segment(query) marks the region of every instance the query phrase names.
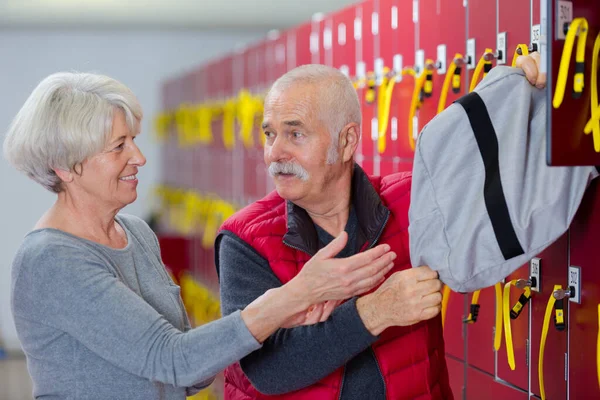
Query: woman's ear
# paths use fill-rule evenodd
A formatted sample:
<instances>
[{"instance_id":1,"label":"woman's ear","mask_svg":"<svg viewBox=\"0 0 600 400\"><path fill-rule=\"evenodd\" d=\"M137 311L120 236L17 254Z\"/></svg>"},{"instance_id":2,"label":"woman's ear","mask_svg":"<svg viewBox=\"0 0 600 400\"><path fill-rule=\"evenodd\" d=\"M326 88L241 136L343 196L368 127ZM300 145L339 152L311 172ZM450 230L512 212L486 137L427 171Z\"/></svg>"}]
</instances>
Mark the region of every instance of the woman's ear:
<instances>
[{"instance_id":1,"label":"woman's ear","mask_svg":"<svg viewBox=\"0 0 600 400\"><path fill-rule=\"evenodd\" d=\"M69 183L73 181L74 177L72 172L68 170L55 168L57 169L53 169L53 170L58 177L65 183Z\"/></svg>"}]
</instances>

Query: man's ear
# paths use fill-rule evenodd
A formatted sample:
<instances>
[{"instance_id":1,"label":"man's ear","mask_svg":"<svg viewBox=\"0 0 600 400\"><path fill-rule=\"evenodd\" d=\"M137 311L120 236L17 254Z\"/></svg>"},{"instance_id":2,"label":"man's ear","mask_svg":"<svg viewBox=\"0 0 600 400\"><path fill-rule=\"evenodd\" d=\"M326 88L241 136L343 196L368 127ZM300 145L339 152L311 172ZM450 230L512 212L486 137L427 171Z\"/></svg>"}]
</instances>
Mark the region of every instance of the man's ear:
<instances>
[{"instance_id":1,"label":"man's ear","mask_svg":"<svg viewBox=\"0 0 600 400\"><path fill-rule=\"evenodd\" d=\"M360 138L360 128L358 124L354 123L350 123L345 126L342 131L340 135L340 140L339 145L343 162L347 162L351 160L353 156L356 151Z\"/></svg>"},{"instance_id":2,"label":"man's ear","mask_svg":"<svg viewBox=\"0 0 600 400\"><path fill-rule=\"evenodd\" d=\"M73 181L74 177L72 172L68 170L55 168L57 169L53 169L53 170L58 177L65 183L69 183Z\"/></svg>"}]
</instances>

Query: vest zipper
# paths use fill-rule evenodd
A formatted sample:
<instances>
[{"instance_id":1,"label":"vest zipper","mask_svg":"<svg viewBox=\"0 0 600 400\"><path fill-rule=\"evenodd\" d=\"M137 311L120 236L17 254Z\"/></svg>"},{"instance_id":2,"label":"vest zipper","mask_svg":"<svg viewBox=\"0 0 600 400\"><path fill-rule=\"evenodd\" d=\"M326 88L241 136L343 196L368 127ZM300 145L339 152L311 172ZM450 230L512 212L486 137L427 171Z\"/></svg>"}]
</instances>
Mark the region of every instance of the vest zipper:
<instances>
[{"instance_id":1,"label":"vest zipper","mask_svg":"<svg viewBox=\"0 0 600 400\"><path fill-rule=\"evenodd\" d=\"M389 220L390 212L388 211L386 218L381 227L377 235L373 241L368 247L368 249L369 249L375 246L382 234L384 229L387 224L388 220Z\"/></svg>"},{"instance_id":2,"label":"vest zipper","mask_svg":"<svg viewBox=\"0 0 600 400\"><path fill-rule=\"evenodd\" d=\"M340 385L340 390L338 398L338 400L341 400L342 398L343 384L344 386L345 376L346 369L345 364L342 371L342 379Z\"/></svg>"},{"instance_id":3,"label":"vest zipper","mask_svg":"<svg viewBox=\"0 0 600 400\"><path fill-rule=\"evenodd\" d=\"M386 393L387 391L385 380L380 368L376 355L374 351L373 347L370 347L372 353L380 376L383 384L384 394L384 398L386 397Z\"/></svg>"},{"instance_id":4,"label":"vest zipper","mask_svg":"<svg viewBox=\"0 0 600 400\"><path fill-rule=\"evenodd\" d=\"M312 257L315 255L311 255L306 249L303 249L299 247L294 246L290 244L284 240L281 241L287 246L293 249L303 252L308 255Z\"/></svg>"}]
</instances>

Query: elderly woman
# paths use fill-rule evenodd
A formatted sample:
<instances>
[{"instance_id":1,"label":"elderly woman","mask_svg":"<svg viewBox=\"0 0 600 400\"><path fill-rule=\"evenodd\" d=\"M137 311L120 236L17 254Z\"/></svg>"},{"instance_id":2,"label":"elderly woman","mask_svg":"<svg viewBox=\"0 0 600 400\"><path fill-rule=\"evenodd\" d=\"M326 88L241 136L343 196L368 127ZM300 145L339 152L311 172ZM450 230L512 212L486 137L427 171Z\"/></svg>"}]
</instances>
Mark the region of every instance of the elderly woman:
<instances>
[{"instance_id":1,"label":"elderly woman","mask_svg":"<svg viewBox=\"0 0 600 400\"><path fill-rule=\"evenodd\" d=\"M380 283L391 267L395 254L385 245L347 259L333 259L344 246L347 238L344 234L313 257L300 274L286 285L268 292L245 308L217 321L191 329L181 300L179 287L172 282L163 265L156 236L141 219L117 212L136 199L137 172L147 162L135 142L143 112L134 94L122 84L106 76L82 73L59 73L47 77L38 85L14 119L4 143L5 157L19 170L57 195L56 201L26 236L14 260L12 278L12 305L17 331L26 355L36 398L85 399L182 399L210 384L216 373L258 348L268 336L281 327L315 323L327 318L338 301L366 291Z\"/></svg>"}]
</instances>

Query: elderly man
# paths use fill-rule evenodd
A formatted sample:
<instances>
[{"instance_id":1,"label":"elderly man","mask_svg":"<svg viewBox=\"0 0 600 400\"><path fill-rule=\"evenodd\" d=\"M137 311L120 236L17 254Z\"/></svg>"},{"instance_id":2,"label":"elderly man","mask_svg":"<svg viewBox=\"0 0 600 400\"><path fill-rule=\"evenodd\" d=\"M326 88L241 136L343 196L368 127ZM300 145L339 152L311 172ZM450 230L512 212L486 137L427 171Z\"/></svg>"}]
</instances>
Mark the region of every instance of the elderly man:
<instances>
[{"instance_id":1,"label":"elderly man","mask_svg":"<svg viewBox=\"0 0 600 400\"><path fill-rule=\"evenodd\" d=\"M352 160L360 139L361 111L357 95L350 81L336 69L320 65L307 65L292 70L277 80L266 97L263 128L266 139L264 157L277 191L238 212L223 224L216 242L216 262L220 277L223 315L241 309L268 290L284 284L298 274L307 260L343 232L348 232L348 239L338 256L343 257L363 251L379 243L388 243L398 256L389 277L377 290L339 305L329 303L315 311L317 324L277 330L259 349L225 371L225 394L227 399L250 399L280 397L291 399L452 399L445 359L445 351L440 317L441 285L436 273L427 267L411 268L408 250L408 213L411 179L411 173L401 173L383 177L370 177ZM535 62L528 60L522 65L532 83L537 81L537 69Z\"/></svg>"}]
</instances>

